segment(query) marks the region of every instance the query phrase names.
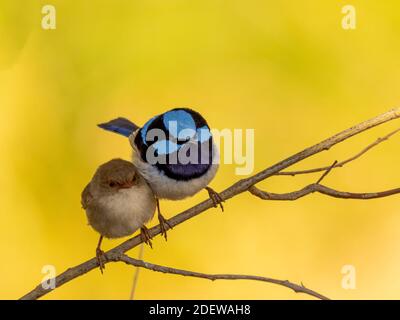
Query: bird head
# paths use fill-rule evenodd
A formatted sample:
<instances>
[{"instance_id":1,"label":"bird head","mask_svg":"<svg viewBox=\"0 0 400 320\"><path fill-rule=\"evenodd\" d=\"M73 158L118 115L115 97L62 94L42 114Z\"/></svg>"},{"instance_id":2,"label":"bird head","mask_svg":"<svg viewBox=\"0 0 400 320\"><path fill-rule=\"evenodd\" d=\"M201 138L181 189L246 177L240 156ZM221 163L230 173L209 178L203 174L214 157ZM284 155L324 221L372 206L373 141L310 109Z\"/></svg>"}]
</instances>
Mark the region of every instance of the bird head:
<instances>
[{"instance_id":1,"label":"bird head","mask_svg":"<svg viewBox=\"0 0 400 320\"><path fill-rule=\"evenodd\" d=\"M191 109L185 108L176 108L154 117L147 122L136 134L134 139L134 143L143 161L153 164L168 177L178 180L188 180L199 177L207 172L212 163L213 158L213 143L210 129L205 119L197 112ZM157 162L152 162L148 155L156 155ZM182 161L182 153L185 157L185 161Z\"/></svg>"},{"instance_id":2,"label":"bird head","mask_svg":"<svg viewBox=\"0 0 400 320\"><path fill-rule=\"evenodd\" d=\"M131 188L141 182L141 178L136 169L134 165L130 162L120 159L113 159L101 165L97 170L94 176L92 181L97 191L103 194L107 193L110 194L116 193L122 190Z\"/></svg>"}]
</instances>

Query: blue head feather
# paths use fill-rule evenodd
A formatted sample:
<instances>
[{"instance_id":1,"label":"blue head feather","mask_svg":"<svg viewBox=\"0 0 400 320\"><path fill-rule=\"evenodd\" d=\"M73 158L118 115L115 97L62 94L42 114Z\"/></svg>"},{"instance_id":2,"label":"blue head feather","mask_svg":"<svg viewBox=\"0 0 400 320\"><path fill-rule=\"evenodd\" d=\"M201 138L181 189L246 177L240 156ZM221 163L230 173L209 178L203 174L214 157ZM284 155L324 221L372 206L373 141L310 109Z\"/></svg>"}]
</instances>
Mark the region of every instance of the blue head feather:
<instances>
[{"instance_id":1,"label":"blue head feather","mask_svg":"<svg viewBox=\"0 0 400 320\"><path fill-rule=\"evenodd\" d=\"M177 144L171 141L167 140L160 140L156 142L151 146L157 151L157 154L161 155L165 155L173 153L179 150L180 146Z\"/></svg>"},{"instance_id":2,"label":"blue head feather","mask_svg":"<svg viewBox=\"0 0 400 320\"><path fill-rule=\"evenodd\" d=\"M197 137L196 135L197 140L201 143L205 142L211 138L212 136L209 128L206 125L202 127L197 129L196 132Z\"/></svg>"},{"instance_id":3,"label":"blue head feather","mask_svg":"<svg viewBox=\"0 0 400 320\"><path fill-rule=\"evenodd\" d=\"M196 131L196 124L191 114L185 110L180 109L176 110L172 110L167 112L163 115L163 121L164 125L168 132L176 138L185 140L187 138L183 136L185 132L192 132L192 135L188 138L192 138Z\"/></svg>"}]
</instances>

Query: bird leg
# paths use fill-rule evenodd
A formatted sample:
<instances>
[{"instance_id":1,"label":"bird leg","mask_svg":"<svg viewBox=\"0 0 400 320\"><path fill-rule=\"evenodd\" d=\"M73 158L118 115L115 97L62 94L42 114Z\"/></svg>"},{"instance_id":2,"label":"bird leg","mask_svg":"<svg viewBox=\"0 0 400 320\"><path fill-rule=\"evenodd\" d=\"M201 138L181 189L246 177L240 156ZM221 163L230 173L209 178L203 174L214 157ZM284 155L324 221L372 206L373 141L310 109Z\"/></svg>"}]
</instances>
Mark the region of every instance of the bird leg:
<instances>
[{"instance_id":1,"label":"bird leg","mask_svg":"<svg viewBox=\"0 0 400 320\"><path fill-rule=\"evenodd\" d=\"M107 261L107 259L105 255L104 251L101 250L101 245L103 238L102 234L99 239L98 244L96 248L96 256L99 267L102 274L103 274L103 270L105 269L105 265L104 261Z\"/></svg>"},{"instance_id":2,"label":"bird leg","mask_svg":"<svg viewBox=\"0 0 400 320\"><path fill-rule=\"evenodd\" d=\"M156 199L158 215L158 218L161 230L161 233L164 237L167 242L167 231L168 229L172 229L172 227L168 222L163 216L161 213L160 208L159 199Z\"/></svg>"},{"instance_id":3,"label":"bird leg","mask_svg":"<svg viewBox=\"0 0 400 320\"><path fill-rule=\"evenodd\" d=\"M224 202L224 201L219 194L210 187L205 187L205 188L208 192L210 198L213 202L215 208L219 207L217 206L219 205L223 213L224 209L224 206L223 208L222 202Z\"/></svg>"},{"instance_id":4,"label":"bird leg","mask_svg":"<svg viewBox=\"0 0 400 320\"><path fill-rule=\"evenodd\" d=\"M142 241L148 245L152 248L152 244L151 240L152 238L147 227L143 225L141 228L141 237Z\"/></svg>"}]
</instances>

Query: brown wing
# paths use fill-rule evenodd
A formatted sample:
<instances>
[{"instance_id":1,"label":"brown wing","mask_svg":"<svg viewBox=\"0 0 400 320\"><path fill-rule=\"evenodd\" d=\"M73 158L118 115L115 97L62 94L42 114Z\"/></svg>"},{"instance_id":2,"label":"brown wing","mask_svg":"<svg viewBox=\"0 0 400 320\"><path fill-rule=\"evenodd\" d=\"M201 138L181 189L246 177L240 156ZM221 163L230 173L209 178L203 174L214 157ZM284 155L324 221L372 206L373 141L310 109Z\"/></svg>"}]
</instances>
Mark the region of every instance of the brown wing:
<instances>
[{"instance_id":1,"label":"brown wing","mask_svg":"<svg viewBox=\"0 0 400 320\"><path fill-rule=\"evenodd\" d=\"M93 198L93 197L89 190L90 188L90 182L84 189L81 195L81 200L82 208L85 209L88 207Z\"/></svg>"}]
</instances>

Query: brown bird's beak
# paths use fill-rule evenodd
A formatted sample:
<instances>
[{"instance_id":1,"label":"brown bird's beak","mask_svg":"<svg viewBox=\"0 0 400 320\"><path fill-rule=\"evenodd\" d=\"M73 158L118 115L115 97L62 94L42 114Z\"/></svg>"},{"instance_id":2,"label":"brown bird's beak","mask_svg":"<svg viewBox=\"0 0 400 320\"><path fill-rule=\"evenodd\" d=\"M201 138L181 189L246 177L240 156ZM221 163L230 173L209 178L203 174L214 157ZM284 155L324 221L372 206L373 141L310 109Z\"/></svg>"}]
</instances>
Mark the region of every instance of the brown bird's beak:
<instances>
[{"instance_id":1,"label":"brown bird's beak","mask_svg":"<svg viewBox=\"0 0 400 320\"><path fill-rule=\"evenodd\" d=\"M125 182L119 185L119 187L123 189L127 189L132 187L134 183L131 181L127 181L129 182Z\"/></svg>"}]
</instances>

